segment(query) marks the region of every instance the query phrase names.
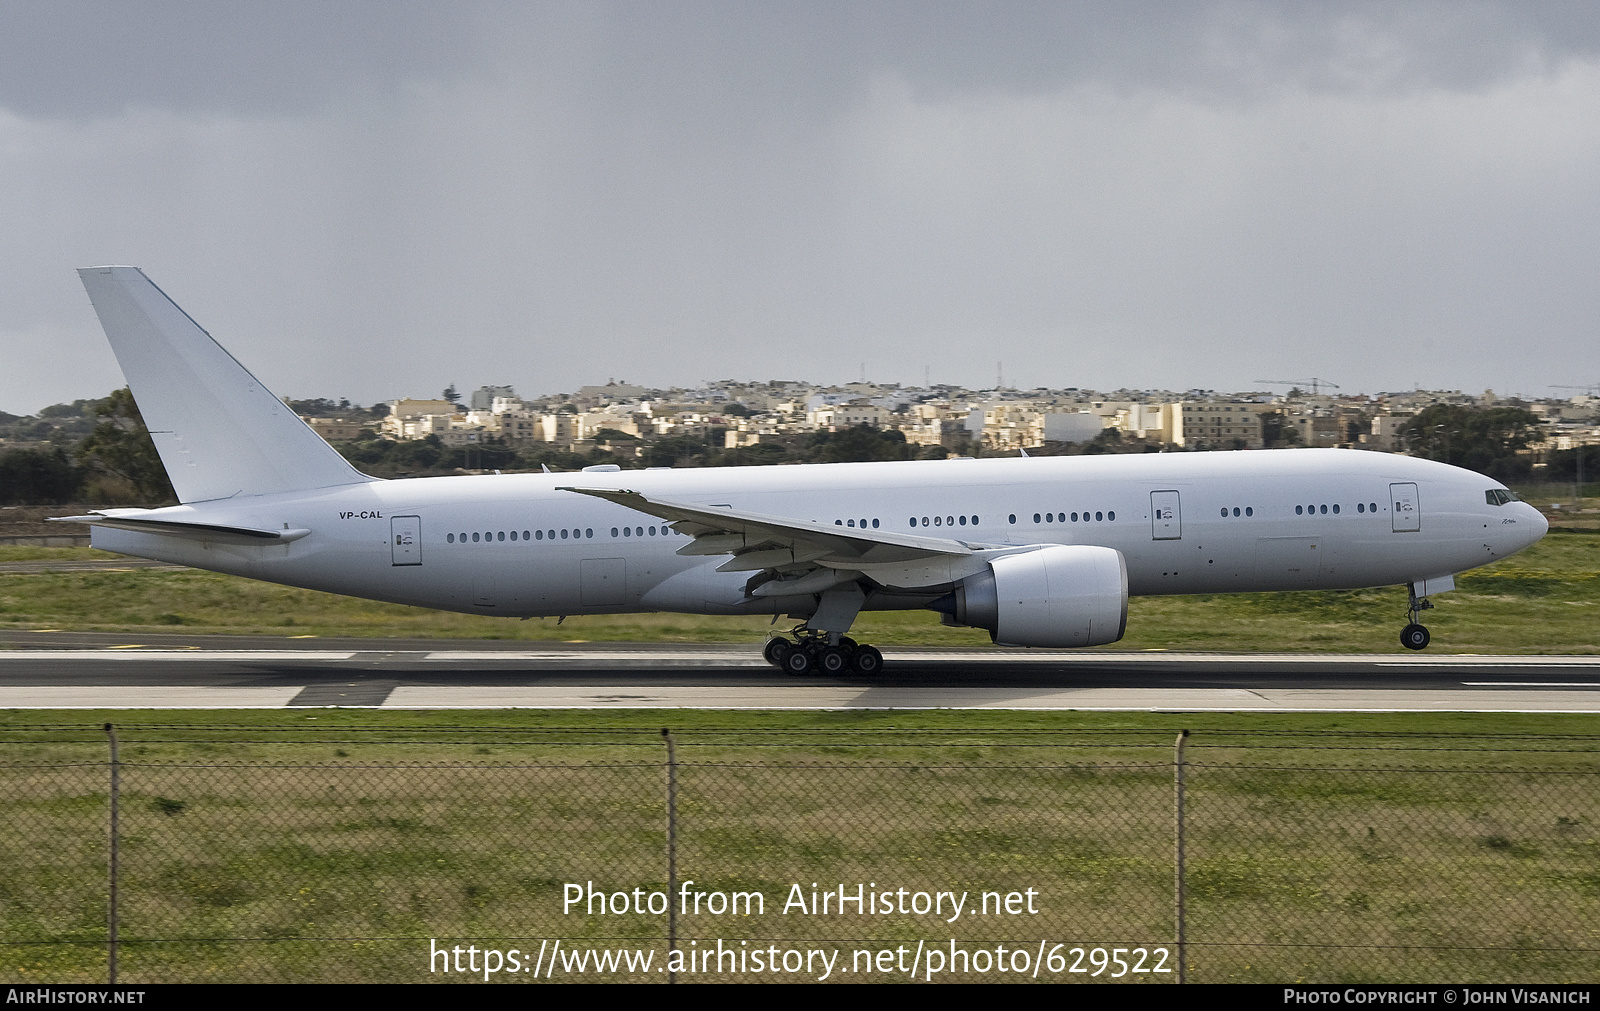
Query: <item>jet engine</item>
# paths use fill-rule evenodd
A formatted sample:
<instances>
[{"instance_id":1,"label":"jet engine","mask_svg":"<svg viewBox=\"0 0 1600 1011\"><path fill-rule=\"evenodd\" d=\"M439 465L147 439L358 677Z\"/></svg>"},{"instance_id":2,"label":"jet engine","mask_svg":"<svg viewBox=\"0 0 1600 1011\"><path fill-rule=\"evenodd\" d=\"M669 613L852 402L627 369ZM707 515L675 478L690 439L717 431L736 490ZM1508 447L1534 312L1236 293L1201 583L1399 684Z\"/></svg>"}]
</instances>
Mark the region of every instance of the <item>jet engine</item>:
<instances>
[{"instance_id":1,"label":"jet engine","mask_svg":"<svg viewBox=\"0 0 1600 1011\"><path fill-rule=\"evenodd\" d=\"M1128 582L1125 558L1118 550L1102 546L1049 545L992 559L989 570L963 580L951 596L940 602L953 623L988 629L997 644L1042 647L1083 647L1115 642L1123 636L1127 617Z\"/></svg>"}]
</instances>

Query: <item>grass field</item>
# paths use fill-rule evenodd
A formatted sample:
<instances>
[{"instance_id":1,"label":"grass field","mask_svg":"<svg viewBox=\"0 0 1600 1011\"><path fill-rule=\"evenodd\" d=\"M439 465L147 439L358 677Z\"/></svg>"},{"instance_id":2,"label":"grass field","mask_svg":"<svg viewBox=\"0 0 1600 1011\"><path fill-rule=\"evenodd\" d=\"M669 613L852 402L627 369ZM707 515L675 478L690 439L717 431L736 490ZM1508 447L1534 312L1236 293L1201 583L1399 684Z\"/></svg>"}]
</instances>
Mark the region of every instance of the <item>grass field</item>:
<instances>
[{"instance_id":1,"label":"grass field","mask_svg":"<svg viewBox=\"0 0 1600 1011\"><path fill-rule=\"evenodd\" d=\"M1593 716L945 713L675 713L679 877L706 891L760 891L764 916L685 915L679 935L687 942L879 950L901 944L1159 946L1172 938L1173 737L1187 726L1191 978L1208 981L1592 980L1600 964L1593 910L1600 895L1600 720ZM563 885L591 881L607 891L664 888L666 783L659 713L453 713L324 711L229 713L221 726L184 713L116 713L121 741L124 980L426 980L428 939L527 950L558 936L571 947L665 947L663 917L562 913ZM91 979L103 970L107 765L96 713L0 713L0 955L17 981ZM792 884L825 888L875 881L881 889L1039 892L1039 914L944 921L927 916L799 916L779 912Z\"/></svg>"},{"instance_id":2,"label":"grass field","mask_svg":"<svg viewBox=\"0 0 1600 1011\"><path fill-rule=\"evenodd\" d=\"M0 573L0 628L253 634L293 637L342 636L505 639L538 641L758 642L770 627L769 619L662 614L578 617L521 621L425 610L278 586L215 573L132 569L125 571ZM1600 535L1558 531L1514 558L1460 575L1457 590L1434 598L1436 609L1426 616L1437 651L1478 653L1600 653ZM1401 652L1397 637L1407 599L1402 588L1367 590L1133 598L1127 632L1117 649L1288 650L1356 652ZM984 631L943 627L931 611L862 614L853 633L860 639L886 645L983 645L989 641ZM0 548L0 562L113 556L87 549Z\"/></svg>"}]
</instances>

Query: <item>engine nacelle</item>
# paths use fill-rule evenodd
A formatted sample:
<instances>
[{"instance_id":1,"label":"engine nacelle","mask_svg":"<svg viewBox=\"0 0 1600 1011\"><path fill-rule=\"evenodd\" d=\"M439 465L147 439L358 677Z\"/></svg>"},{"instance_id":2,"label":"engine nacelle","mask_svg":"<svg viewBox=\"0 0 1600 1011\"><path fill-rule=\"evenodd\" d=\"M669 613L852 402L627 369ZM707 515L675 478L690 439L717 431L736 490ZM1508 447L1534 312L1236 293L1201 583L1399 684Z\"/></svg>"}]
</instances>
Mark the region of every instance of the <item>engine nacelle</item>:
<instances>
[{"instance_id":1,"label":"engine nacelle","mask_svg":"<svg viewBox=\"0 0 1600 1011\"><path fill-rule=\"evenodd\" d=\"M1115 642L1124 635L1127 615L1128 585L1125 559L1118 550L1101 546L1051 545L992 559L989 571L965 579L954 594L956 623L988 629L997 644L1042 647L1084 647Z\"/></svg>"}]
</instances>

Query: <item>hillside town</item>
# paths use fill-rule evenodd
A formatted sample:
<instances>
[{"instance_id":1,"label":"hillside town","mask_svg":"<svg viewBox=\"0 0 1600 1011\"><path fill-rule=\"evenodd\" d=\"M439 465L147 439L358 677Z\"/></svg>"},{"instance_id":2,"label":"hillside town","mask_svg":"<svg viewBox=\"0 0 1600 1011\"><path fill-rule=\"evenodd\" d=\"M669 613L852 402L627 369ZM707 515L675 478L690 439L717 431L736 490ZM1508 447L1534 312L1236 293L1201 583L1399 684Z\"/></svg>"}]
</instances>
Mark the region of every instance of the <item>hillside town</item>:
<instances>
[{"instance_id":1,"label":"hillside town","mask_svg":"<svg viewBox=\"0 0 1600 1011\"><path fill-rule=\"evenodd\" d=\"M947 386L920 388L862 382L830 387L793 382L744 383L718 380L696 389L655 390L615 381L570 393L523 400L511 387L483 386L463 399L451 388L439 399L402 398L389 402L381 418L359 417L349 410L303 415L331 443L375 435L397 441L435 439L447 448L494 442L515 448L540 445L574 453L594 449L632 459L654 440L664 438L716 439L722 449L789 444L806 435L864 426L902 435L906 444L945 451L934 455L998 455L1114 440L1138 443L1140 449L1251 450L1291 446L1360 448L1386 452L1412 452L1403 432L1427 408L1443 405L1475 410L1509 408L1528 411L1539 421L1539 438L1529 440L1530 464L1538 466L1543 452L1600 444L1600 397L1593 392L1532 402L1495 395L1440 391L1345 395L1331 390L1292 388L1279 392L1149 391L966 389Z\"/></svg>"},{"instance_id":2,"label":"hillside town","mask_svg":"<svg viewBox=\"0 0 1600 1011\"><path fill-rule=\"evenodd\" d=\"M1320 378L1231 393L1206 390L973 389L860 382L831 386L795 381L714 381L695 388L660 389L614 380L564 393L522 398L511 386L483 386L462 396L452 385L435 398L401 397L368 407L320 398L285 403L362 471L381 477L496 471L747 465L990 456L1214 451L1333 447L1415 455L1477 470L1510 484L1565 482L1575 489L1600 477L1600 387L1534 400L1445 390L1353 395ZM0 414L0 505L40 505L53 502L149 503L167 500L172 493L133 399L125 388L101 399L51 406L30 417Z\"/></svg>"}]
</instances>

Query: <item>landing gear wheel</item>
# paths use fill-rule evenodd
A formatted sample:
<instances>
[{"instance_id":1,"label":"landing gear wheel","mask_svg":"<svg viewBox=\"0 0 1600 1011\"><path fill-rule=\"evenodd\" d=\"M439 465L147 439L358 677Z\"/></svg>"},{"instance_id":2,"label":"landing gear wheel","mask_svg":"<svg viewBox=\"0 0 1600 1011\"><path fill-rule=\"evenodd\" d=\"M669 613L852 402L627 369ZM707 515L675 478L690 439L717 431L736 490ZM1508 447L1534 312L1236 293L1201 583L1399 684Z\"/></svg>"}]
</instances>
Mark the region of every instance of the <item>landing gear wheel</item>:
<instances>
[{"instance_id":1,"label":"landing gear wheel","mask_svg":"<svg viewBox=\"0 0 1600 1011\"><path fill-rule=\"evenodd\" d=\"M781 668L788 674L798 676L808 674L813 669L813 660L807 650L799 648L792 648L782 657Z\"/></svg>"},{"instance_id":2,"label":"landing gear wheel","mask_svg":"<svg viewBox=\"0 0 1600 1011\"><path fill-rule=\"evenodd\" d=\"M881 671L883 664L883 657L879 650L869 645L857 646L854 658L854 668L857 673L868 675L875 674Z\"/></svg>"},{"instance_id":3,"label":"landing gear wheel","mask_svg":"<svg viewBox=\"0 0 1600 1011\"><path fill-rule=\"evenodd\" d=\"M763 656L768 663L776 667L782 668L784 657L795 648L791 643L784 639L778 638L770 638L763 649Z\"/></svg>"},{"instance_id":4,"label":"landing gear wheel","mask_svg":"<svg viewBox=\"0 0 1600 1011\"><path fill-rule=\"evenodd\" d=\"M1413 650L1421 650L1428 646L1431 639L1430 633L1426 627L1418 623L1413 622L1405 627L1400 634L1400 642L1406 648Z\"/></svg>"},{"instance_id":5,"label":"landing gear wheel","mask_svg":"<svg viewBox=\"0 0 1600 1011\"><path fill-rule=\"evenodd\" d=\"M839 646L829 646L821 650L817 658L817 666L822 672L832 675L844 672L851 664L850 654Z\"/></svg>"}]
</instances>

